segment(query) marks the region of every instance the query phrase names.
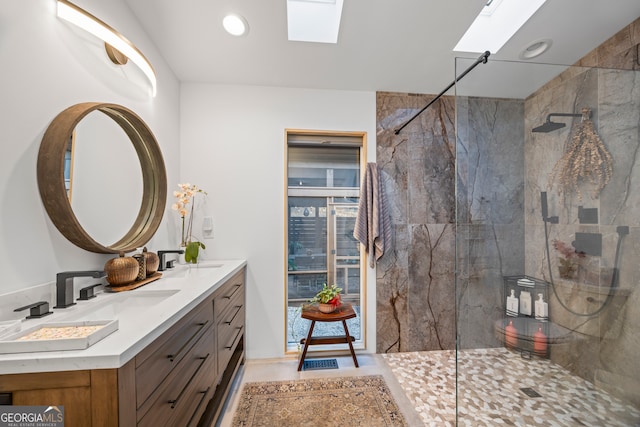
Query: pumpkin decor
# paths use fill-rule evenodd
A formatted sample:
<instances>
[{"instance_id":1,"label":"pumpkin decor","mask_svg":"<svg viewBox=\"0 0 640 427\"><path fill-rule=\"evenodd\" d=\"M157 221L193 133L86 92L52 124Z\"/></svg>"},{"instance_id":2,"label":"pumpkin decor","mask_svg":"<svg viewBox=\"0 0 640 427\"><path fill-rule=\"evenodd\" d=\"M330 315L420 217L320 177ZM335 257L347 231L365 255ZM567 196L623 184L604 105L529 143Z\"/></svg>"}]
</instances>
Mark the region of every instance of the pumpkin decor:
<instances>
[{"instance_id":1,"label":"pumpkin decor","mask_svg":"<svg viewBox=\"0 0 640 427\"><path fill-rule=\"evenodd\" d=\"M159 258L157 254L153 252L149 252L145 246L143 252L144 257L146 262L146 277L150 276L157 272L159 265Z\"/></svg>"},{"instance_id":2,"label":"pumpkin decor","mask_svg":"<svg viewBox=\"0 0 640 427\"><path fill-rule=\"evenodd\" d=\"M138 274L139 266L137 260L132 257L125 256L124 252L120 252L119 257L108 260L105 265L104 270L107 275L106 281L115 286L127 285L135 281Z\"/></svg>"}]
</instances>

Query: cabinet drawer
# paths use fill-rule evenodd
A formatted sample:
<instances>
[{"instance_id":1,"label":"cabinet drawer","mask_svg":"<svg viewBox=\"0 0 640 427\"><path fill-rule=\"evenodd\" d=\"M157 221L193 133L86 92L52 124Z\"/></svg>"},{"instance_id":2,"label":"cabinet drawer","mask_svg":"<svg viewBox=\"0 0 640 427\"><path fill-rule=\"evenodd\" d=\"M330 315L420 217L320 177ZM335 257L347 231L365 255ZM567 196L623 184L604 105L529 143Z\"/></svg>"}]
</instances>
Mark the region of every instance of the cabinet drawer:
<instances>
[{"instance_id":1,"label":"cabinet drawer","mask_svg":"<svg viewBox=\"0 0 640 427\"><path fill-rule=\"evenodd\" d=\"M159 338L136 357L136 407L140 408L163 380L180 362L203 334L213 323L213 315L209 300L196 309ZM212 333L212 327L209 332Z\"/></svg>"},{"instance_id":2,"label":"cabinet drawer","mask_svg":"<svg viewBox=\"0 0 640 427\"><path fill-rule=\"evenodd\" d=\"M138 412L138 426L186 426L193 417L205 410L202 403L205 397L209 396L215 381L216 373L216 355L214 349L214 342L213 329L211 326L189 353L182 359L177 367L155 391L148 400Z\"/></svg>"},{"instance_id":3,"label":"cabinet drawer","mask_svg":"<svg viewBox=\"0 0 640 427\"><path fill-rule=\"evenodd\" d=\"M229 326L235 325L244 324L245 320L245 311L244 302L243 298L238 298L230 302L229 307L224 311L222 315L218 317L216 323L218 327L223 326Z\"/></svg>"},{"instance_id":4,"label":"cabinet drawer","mask_svg":"<svg viewBox=\"0 0 640 427\"><path fill-rule=\"evenodd\" d=\"M245 317L245 306L239 306L236 310L231 312L228 316L233 319L227 322L222 322L217 325L217 343L218 365L218 372L223 373L238 343L242 338L244 333Z\"/></svg>"},{"instance_id":5,"label":"cabinet drawer","mask_svg":"<svg viewBox=\"0 0 640 427\"><path fill-rule=\"evenodd\" d=\"M216 294L214 301L214 316L217 322L219 322L220 317L224 315L231 307L231 306L239 301L244 305L244 271L241 271L230 279Z\"/></svg>"}]
</instances>

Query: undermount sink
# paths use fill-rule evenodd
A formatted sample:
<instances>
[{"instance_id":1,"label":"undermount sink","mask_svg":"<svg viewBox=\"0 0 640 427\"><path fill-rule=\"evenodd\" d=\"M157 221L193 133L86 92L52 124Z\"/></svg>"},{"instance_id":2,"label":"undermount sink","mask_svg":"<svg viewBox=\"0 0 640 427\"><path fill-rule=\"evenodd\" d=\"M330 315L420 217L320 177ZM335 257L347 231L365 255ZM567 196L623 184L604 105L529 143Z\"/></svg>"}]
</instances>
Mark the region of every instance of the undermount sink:
<instances>
[{"instance_id":1,"label":"undermount sink","mask_svg":"<svg viewBox=\"0 0 640 427\"><path fill-rule=\"evenodd\" d=\"M164 270L164 277L169 278L203 277L210 274L212 270L217 269L223 266L223 264L215 263L200 263L194 264L179 265L169 270Z\"/></svg>"},{"instance_id":2,"label":"undermount sink","mask_svg":"<svg viewBox=\"0 0 640 427\"><path fill-rule=\"evenodd\" d=\"M135 327L135 322L144 312L179 292L176 288L168 290L130 291L115 294L103 293L96 298L86 302L79 303L63 312L56 311L50 318L44 318L42 323L23 323L20 329L11 334L4 334L0 339L0 353L14 353L71 350L81 350L89 347L122 327Z\"/></svg>"},{"instance_id":3,"label":"undermount sink","mask_svg":"<svg viewBox=\"0 0 640 427\"><path fill-rule=\"evenodd\" d=\"M83 320L106 319L122 319L123 317L136 316L141 314L145 311L179 292L179 290L171 290L129 291L121 292L115 295L103 294L93 300L95 306L91 303L86 307L62 316L61 319L68 320L82 319ZM101 304L99 298L103 299Z\"/></svg>"}]
</instances>

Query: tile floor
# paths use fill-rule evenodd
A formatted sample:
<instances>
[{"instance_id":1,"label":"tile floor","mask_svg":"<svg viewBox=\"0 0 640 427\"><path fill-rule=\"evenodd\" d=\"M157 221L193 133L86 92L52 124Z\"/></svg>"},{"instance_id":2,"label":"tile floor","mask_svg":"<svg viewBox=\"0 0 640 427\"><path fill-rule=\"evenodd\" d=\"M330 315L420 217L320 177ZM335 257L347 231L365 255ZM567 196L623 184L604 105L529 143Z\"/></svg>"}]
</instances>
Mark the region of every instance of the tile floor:
<instances>
[{"instance_id":1,"label":"tile floor","mask_svg":"<svg viewBox=\"0 0 640 427\"><path fill-rule=\"evenodd\" d=\"M559 366L543 359L522 359L519 354L503 349L482 349L461 352L458 362L460 403L458 417L459 426L480 427L508 426L591 427L640 427L640 411L597 389L591 383L571 375ZM358 354L359 368L355 368L350 356L338 357L339 369L333 369L297 372L297 359L247 361L238 375L219 426L227 427L231 425L241 386L245 382L286 380L338 376L363 375L383 375L407 421L410 426L456 426L456 363L454 351L433 351L379 355L373 354ZM520 388L533 388L541 397L528 397Z\"/></svg>"},{"instance_id":2,"label":"tile floor","mask_svg":"<svg viewBox=\"0 0 640 427\"><path fill-rule=\"evenodd\" d=\"M640 427L640 410L625 403L594 387L592 383L572 375L562 367L545 359L523 359L519 353L509 351L503 348L461 351L458 360L458 394L458 425L473 427L516 426L583 427ZM415 407L426 426L454 426L456 403L456 363L454 351L421 352L387 354L382 356L388 364ZM530 388L536 391L541 397L528 397L521 388Z\"/></svg>"}]
</instances>

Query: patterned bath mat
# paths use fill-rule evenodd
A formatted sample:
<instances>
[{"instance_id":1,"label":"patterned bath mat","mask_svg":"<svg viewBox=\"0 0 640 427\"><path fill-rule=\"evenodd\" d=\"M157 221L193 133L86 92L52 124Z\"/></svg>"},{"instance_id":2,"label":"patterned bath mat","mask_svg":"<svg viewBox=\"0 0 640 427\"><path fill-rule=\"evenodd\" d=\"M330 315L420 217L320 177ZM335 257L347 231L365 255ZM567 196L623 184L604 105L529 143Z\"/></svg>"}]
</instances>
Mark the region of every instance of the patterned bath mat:
<instances>
[{"instance_id":1,"label":"patterned bath mat","mask_svg":"<svg viewBox=\"0 0 640 427\"><path fill-rule=\"evenodd\" d=\"M372 427L408 427L382 376L360 376L301 380L248 383L244 385L232 426L237 427L281 427L302 426L325 427L351 426Z\"/></svg>"}]
</instances>

